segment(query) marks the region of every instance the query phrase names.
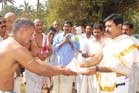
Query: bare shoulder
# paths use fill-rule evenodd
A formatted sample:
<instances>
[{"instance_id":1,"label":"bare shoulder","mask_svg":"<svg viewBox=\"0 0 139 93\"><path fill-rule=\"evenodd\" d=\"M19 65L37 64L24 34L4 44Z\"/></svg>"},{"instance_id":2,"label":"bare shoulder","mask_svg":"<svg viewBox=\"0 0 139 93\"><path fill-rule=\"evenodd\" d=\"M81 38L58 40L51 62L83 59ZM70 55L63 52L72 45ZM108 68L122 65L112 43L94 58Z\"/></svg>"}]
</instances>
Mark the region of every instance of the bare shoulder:
<instances>
[{"instance_id":1,"label":"bare shoulder","mask_svg":"<svg viewBox=\"0 0 139 93\"><path fill-rule=\"evenodd\" d=\"M14 54L14 59L20 64L25 67L28 63L29 62L33 60L33 58L30 52L27 48L20 45L18 47L17 46L15 50L16 52Z\"/></svg>"},{"instance_id":2,"label":"bare shoulder","mask_svg":"<svg viewBox=\"0 0 139 93\"><path fill-rule=\"evenodd\" d=\"M7 39L0 44L0 49L1 47L0 51L3 50L4 50L3 53L4 54L8 57L8 59L12 60L13 62L17 62L22 65L25 66L29 61L33 59L33 58L30 52L27 48L23 46L15 40L11 38L12 39L8 38L10 39Z\"/></svg>"}]
</instances>

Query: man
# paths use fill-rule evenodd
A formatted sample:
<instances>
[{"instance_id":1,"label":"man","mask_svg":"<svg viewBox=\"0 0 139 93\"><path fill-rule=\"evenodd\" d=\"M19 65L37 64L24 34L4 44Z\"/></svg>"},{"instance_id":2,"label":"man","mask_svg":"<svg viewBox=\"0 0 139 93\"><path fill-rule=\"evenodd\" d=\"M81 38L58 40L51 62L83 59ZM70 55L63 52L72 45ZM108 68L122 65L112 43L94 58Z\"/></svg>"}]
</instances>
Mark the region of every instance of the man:
<instances>
[{"instance_id":1,"label":"man","mask_svg":"<svg viewBox=\"0 0 139 93\"><path fill-rule=\"evenodd\" d=\"M132 37L132 38L135 42L137 45L138 47L139 45L138 37L137 39L136 36L133 35L133 24L127 21L126 20L123 24L122 29L122 33L126 34Z\"/></svg>"},{"instance_id":2,"label":"man","mask_svg":"<svg viewBox=\"0 0 139 93\"><path fill-rule=\"evenodd\" d=\"M60 33L54 38L53 47L54 51L56 55L56 59L55 63L56 65L67 66L72 60L74 56L74 53L76 49L74 48L77 48L75 44L73 42L72 37L75 36L71 33L72 25L71 21L65 21L63 27L63 29L64 31ZM53 87L54 93L72 93L72 87L73 79L70 77L68 77L60 75L61 76L58 76L54 77L54 89Z\"/></svg>"},{"instance_id":3,"label":"man","mask_svg":"<svg viewBox=\"0 0 139 93\"><path fill-rule=\"evenodd\" d=\"M46 36L43 32L43 24L41 20L39 19L35 19L34 22L35 27L35 31L33 37L31 41L30 48L30 50L34 58L38 58L43 61L47 61L46 60L50 54L51 52L52 51L50 46L52 45L50 44L49 43L48 38ZM49 86L49 79L48 77L44 77L31 72L27 70L26 71L26 93L41 93L42 86L47 82Z\"/></svg>"},{"instance_id":4,"label":"man","mask_svg":"<svg viewBox=\"0 0 139 93\"><path fill-rule=\"evenodd\" d=\"M133 24L127 21L126 20L123 24L122 29L122 33L126 34L130 36L132 35L133 31Z\"/></svg>"},{"instance_id":5,"label":"man","mask_svg":"<svg viewBox=\"0 0 139 93\"><path fill-rule=\"evenodd\" d=\"M25 47L27 43L28 44L31 39L34 32L34 26L33 22L27 19L23 18L16 20L13 26L13 35L9 37L3 41L1 42L0 47L0 61L1 59L0 66L1 64L0 71L0 92L5 93L13 93L14 83L14 73L20 64L27 69L31 71L40 75L46 76L59 75L63 74L68 75L75 74L70 70L64 67L52 66L45 63L32 57L32 56L29 50Z\"/></svg>"},{"instance_id":6,"label":"man","mask_svg":"<svg viewBox=\"0 0 139 93\"><path fill-rule=\"evenodd\" d=\"M7 38L12 31L12 26L16 18L16 15L12 12L7 12L4 17L6 21L6 27L7 25L5 38Z\"/></svg>"},{"instance_id":7,"label":"man","mask_svg":"<svg viewBox=\"0 0 139 93\"><path fill-rule=\"evenodd\" d=\"M0 43L4 38L6 30L6 22L2 16L0 14Z\"/></svg>"},{"instance_id":8,"label":"man","mask_svg":"<svg viewBox=\"0 0 139 93\"><path fill-rule=\"evenodd\" d=\"M62 30L61 29L61 25L59 21L55 20L53 23L53 28L56 29L56 34L60 33Z\"/></svg>"},{"instance_id":9,"label":"man","mask_svg":"<svg viewBox=\"0 0 139 93\"><path fill-rule=\"evenodd\" d=\"M12 12L7 12L4 17L6 21L6 30L5 34L4 39L9 38L7 37L11 34L12 30L12 26L14 21L15 21L16 17L14 13ZM21 72L20 68L16 71L15 75L15 79L14 79L15 81L15 85L14 89L15 87L14 91L18 93L21 93L20 86L20 80L19 80L21 77L20 78Z\"/></svg>"},{"instance_id":10,"label":"man","mask_svg":"<svg viewBox=\"0 0 139 93\"><path fill-rule=\"evenodd\" d=\"M94 36L92 34L93 30L92 26L88 24L85 29L85 33L79 36L80 47L80 51L81 51L78 55L78 61L81 62L85 60L87 60L85 59L89 56L87 55L90 54L90 49L88 48L89 44L90 46L93 44L90 45L90 42L94 40ZM80 75L82 76L77 76L77 92L80 93L86 93L87 90L89 92L87 93L93 92L95 91L90 91L87 86L88 86L88 81L87 83L88 79L90 79L91 78L92 80L92 76L88 77L89 76L84 76ZM91 86L92 89L90 90L94 90L94 86L93 89ZM90 84L90 81L89 82Z\"/></svg>"},{"instance_id":11,"label":"man","mask_svg":"<svg viewBox=\"0 0 139 93\"><path fill-rule=\"evenodd\" d=\"M137 81L138 83L138 87L139 85L139 81L138 77L139 79L138 69L139 71L138 64L134 63L132 69L132 73L129 77L131 78L129 84L130 86L131 86L133 91L132 92L134 93L135 92L135 88L137 88ZM134 41L138 47L139 49L139 42L138 38L134 38L136 37L132 34L133 32L133 24L127 21L126 20L123 24L122 31L123 33L128 35L131 36ZM131 85L130 84L133 84L134 82L134 85ZM129 91L131 91L130 89ZM138 89L137 91L139 91ZM133 76L134 76L134 77L133 78Z\"/></svg>"},{"instance_id":12,"label":"man","mask_svg":"<svg viewBox=\"0 0 139 93\"><path fill-rule=\"evenodd\" d=\"M106 30L109 34L111 38L111 40L110 38L102 49L102 51L99 51L99 53L95 55L95 56L88 59L88 62L81 64L82 67L92 66L98 64L100 61L100 66L92 67L87 69L85 74L93 74L99 71L100 73L101 71L100 80L99 86L100 88L102 93L113 93L115 90L115 93L136 93L134 92L129 92L127 86L128 88L128 81L127 77L131 72L132 64L134 63L138 63L139 61L139 57L138 59L139 53L139 52L136 46L136 45L130 36L124 35L122 33L122 26L123 20L121 16L117 14L113 14L109 16L104 20L105 22ZM119 81L120 79L120 82L116 82Z\"/></svg>"}]
</instances>

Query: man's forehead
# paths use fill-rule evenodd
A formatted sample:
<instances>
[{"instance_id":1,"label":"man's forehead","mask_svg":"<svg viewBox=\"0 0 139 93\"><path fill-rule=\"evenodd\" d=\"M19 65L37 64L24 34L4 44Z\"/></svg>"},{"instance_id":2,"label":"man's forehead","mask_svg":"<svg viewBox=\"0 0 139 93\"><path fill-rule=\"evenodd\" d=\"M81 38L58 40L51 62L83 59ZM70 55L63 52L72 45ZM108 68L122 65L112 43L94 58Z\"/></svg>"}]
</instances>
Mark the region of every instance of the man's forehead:
<instances>
[{"instance_id":1,"label":"man's forehead","mask_svg":"<svg viewBox=\"0 0 139 93\"><path fill-rule=\"evenodd\" d=\"M36 26L37 25L42 25L42 22L39 22L39 21L33 24Z\"/></svg>"},{"instance_id":2,"label":"man's forehead","mask_svg":"<svg viewBox=\"0 0 139 93\"><path fill-rule=\"evenodd\" d=\"M43 22L39 19L35 19L34 22L34 24L38 23L42 23Z\"/></svg>"},{"instance_id":3,"label":"man's forehead","mask_svg":"<svg viewBox=\"0 0 139 93\"><path fill-rule=\"evenodd\" d=\"M105 26L108 25L114 24L113 20L110 20L105 22Z\"/></svg>"}]
</instances>

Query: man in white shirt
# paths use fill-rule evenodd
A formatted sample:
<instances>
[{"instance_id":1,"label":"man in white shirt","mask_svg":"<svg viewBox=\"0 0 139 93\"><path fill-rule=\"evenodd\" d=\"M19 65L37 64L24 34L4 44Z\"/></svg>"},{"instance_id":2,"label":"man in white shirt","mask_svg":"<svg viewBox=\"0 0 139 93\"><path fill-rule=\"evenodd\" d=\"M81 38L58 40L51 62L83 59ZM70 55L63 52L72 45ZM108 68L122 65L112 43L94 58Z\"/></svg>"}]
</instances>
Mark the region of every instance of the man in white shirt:
<instances>
[{"instance_id":1,"label":"man in white shirt","mask_svg":"<svg viewBox=\"0 0 139 93\"><path fill-rule=\"evenodd\" d=\"M102 85L99 85L101 90L101 93L114 93L112 92L119 93L123 93L124 90L124 93L136 93L134 92L129 92L128 89L128 85L127 81L128 81L126 77L130 74L131 74L132 67L134 63L138 63L139 61L139 57L138 59L139 53L139 52L135 43L130 36L122 34L122 25L123 21L122 17L118 14L113 14L109 16L104 20L105 22L106 30L109 34L111 38L109 39L105 45L95 56L88 59L86 63L87 64L83 63L80 65L83 67L93 66L99 63L100 61L100 65L95 67L90 67L83 73L87 75L96 73L97 72L101 72L100 78L100 84ZM117 82L116 80L119 79L125 79L121 82ZM133 90L130 85L129 90ZM131 79L130 76L129 79ZM115 90L116 88L116 92Z\"/></svg>"}]
</instances>

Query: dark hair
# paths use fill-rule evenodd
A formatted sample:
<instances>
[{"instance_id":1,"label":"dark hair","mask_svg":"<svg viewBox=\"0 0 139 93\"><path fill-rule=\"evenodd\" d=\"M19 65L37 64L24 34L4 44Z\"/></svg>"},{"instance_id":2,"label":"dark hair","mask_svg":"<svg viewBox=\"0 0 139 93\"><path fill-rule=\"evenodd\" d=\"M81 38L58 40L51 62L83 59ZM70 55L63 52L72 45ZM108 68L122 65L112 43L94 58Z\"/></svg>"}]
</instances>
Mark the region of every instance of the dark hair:
<instances>
[{"instance_id":1,"label":"dark hair","mask_svg":"<svg viewBox=\"0 0 139 93\"><path fill-rule=\"evenodd\" d=\"M26 18L21 18L19 19L18 19L14 22L12 31L15 33L17 31L21 28L27 27L25 28L34 27L34 25L33 21L30 20Z\"/></svg>"},{"instance_id":2,"label":"dark hair","mask_svg":"<svg viewBox=\"0 0 139 93\"><path fill-rule=\"evenodd\" d=\"M69 20L67 20L63 23L66 24L70 24L70 26L73 26L72 22Z\"/></svg>"},{"instance_id":3,"label":"dark hair","mask_svg":"<svg viewBox=\"0 0 139 93\"><path fill-rule=\"evenodd\" d=\"M91 26L89 27L93 28L93 24L88 24L90 23L86 24L86 26Z\"/></svg>"},{"instance_id":4,"label":"dark hair","mask_svg":"<svg viewBox=\"0 0 139 93\"><path fill-rule=\"evenodd\" d=\"M99 30L104 31L104 27L103 24L96 22L98 23L94 23L93 28L94 29L101 29Z\"/></svg>"},{"instance_id":5,"label":"dark hair","mask_svg":"<svg viewBox=\"0 0 139 93\"><path fill-rule=\"evenodd\" d=\"M128 21L126 21L122 24L125 25L129 26L129 28L133 29L133 24Z\"/></svg>"},{"instance_id":6,"label":"dark hair","mask_svg":"<svg viewBox=\"0 0 139 93\"><path fill-rule=\"evenodd\" d=\"M56 32L56 30L52 25L48 30L48 32Z\"/></svg>"},{"instance_id":7,"label":"dark hair","mask_svg":"<svg viewBox=\"0 0 139 93\"><path fill-rule=\"evenodd\" d=\"M112 14L110 15L104 19L104 23L105 22L112 20L113 20L113 21L116 25L121 24L123 24L123 19L121 15L119 14Z\"/></svg>"}]
</instances>

